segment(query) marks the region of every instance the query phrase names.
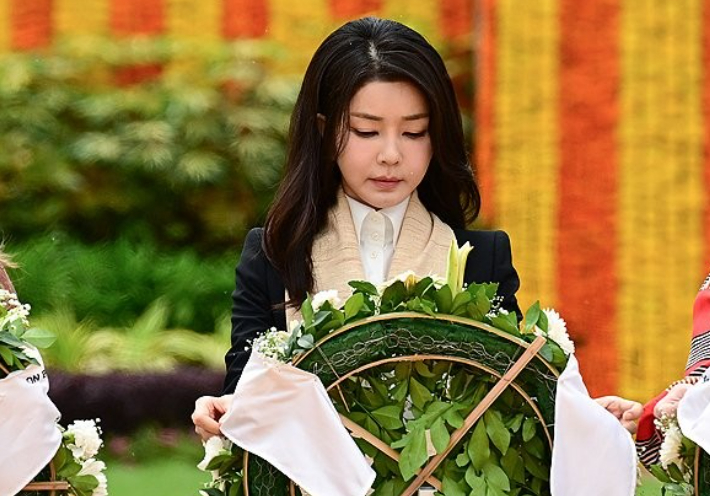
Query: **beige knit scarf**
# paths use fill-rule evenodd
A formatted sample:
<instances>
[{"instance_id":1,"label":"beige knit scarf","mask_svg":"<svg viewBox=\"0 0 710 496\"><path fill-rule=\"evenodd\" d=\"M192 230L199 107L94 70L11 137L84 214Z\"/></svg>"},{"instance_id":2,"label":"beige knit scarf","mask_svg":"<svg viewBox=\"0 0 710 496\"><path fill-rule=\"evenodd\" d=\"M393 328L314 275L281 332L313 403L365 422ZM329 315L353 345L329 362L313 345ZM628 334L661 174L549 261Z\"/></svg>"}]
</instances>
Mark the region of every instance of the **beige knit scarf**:
<instances>
[{"instance_id":1,"label":"beige knit scarf","mask_svg":"<svg viewBox=\"0 0 710 496\"><path fill-rule=\"evenodd\" d=\"M343 191L339 190L336 206L330 212L326 229L315 238L312 250L313 272L316 292L326 290L337 290L340 298L344 301L352 292L347 283L352 280L364 280L364 271L362 265L357 237L348 202ZM448 252L455 237L452 229L424 207L415 190L409 201L387 279L391 278L410 270L420 276L433 275L445 277L446 273ZM301 313L287 306L287 322L299 318Z\"/></svg>"}]
</instances>

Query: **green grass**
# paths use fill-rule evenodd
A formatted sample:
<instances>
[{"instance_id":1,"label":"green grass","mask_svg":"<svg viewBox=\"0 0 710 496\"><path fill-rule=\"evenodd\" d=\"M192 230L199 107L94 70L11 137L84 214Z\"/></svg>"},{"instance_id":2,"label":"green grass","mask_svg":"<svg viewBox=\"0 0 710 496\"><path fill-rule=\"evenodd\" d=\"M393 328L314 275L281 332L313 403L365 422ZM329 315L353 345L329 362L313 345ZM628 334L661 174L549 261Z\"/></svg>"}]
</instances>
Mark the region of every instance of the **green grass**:
<instances>
[{"instance_id":1,"label":"green grass","mask_svg":"<svg viewBox=\"0 0 710 496\"><path fill-rule=\"evenodd\" d=\"M181 457L166 457L161 459L150 460L140 464L130 465L115 461L108 466L107 473L109 484L109 493L113 496L196 496L199 488L209 478L208 474L200 472L195 466L197 462L192 462ZM642 484L636 492L636 496L660 496L660 489L658 483L646 474L642 478Z\"/></svg>"},{"instance_id":2,"label":"green grass","mask_svg":"<svg viewBox=\"0 0 710 496\"><path fill-rule=\"evenodd\" d=\"M108 489L111 496L196 496L203 483L209 479L209 474L199 471L196 467L197 462L193 463L180 459L165 458L134 465L129 465L115 462L107 466Z\"/></svg>"}]
</instances>

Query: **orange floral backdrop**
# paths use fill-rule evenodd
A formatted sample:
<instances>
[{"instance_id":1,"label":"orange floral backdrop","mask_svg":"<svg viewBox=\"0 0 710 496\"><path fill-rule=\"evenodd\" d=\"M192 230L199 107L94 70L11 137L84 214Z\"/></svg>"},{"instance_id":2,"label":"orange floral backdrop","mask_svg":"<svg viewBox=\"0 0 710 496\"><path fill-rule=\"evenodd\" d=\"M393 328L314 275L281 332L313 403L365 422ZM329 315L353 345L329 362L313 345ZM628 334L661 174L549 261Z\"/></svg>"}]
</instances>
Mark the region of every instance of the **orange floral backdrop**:
<instances>
[{"instance_id":1,"label":"orange floral backdrop","mask_svg":"<svg viewBox=\"0 0 710 496\"><path fill-rule=\"evenodd\" d=\"M277 70L300 74L320 40L345 19L371 14L394 18L417 28L439 47L452 41L474 46L476 103L475 155L484 196L483 223L507 230L512 236L515 262L523 282L520 298L525 307L535 299L561 310L578 345L582 368L592 393L621 393L639 399L646 399L682 374L688 350L693 297L710 264L708 249L710 234L708 139L710 133L710 5L700 0L417 0L99 0L0 0L0 52L41 48L64 36L85 35L122 36L141 35L203 40L262 38L277 41L290 49ZM129 68L136 72L160 68Z\"/></svg>"}]
</instances>

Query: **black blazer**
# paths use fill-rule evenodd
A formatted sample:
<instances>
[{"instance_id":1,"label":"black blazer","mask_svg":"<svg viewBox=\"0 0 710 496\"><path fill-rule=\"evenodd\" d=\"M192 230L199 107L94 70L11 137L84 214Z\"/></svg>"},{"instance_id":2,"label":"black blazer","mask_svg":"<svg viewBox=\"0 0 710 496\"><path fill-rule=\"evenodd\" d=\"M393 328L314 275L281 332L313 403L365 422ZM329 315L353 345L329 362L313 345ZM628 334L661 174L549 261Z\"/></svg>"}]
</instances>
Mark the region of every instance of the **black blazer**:
<instances>
[{"instance_id":1,"label":"black blazer","mask_svg":"<svg viewBox=\"0 0 710 496\"><path fill-rule=\"evenodd\" d=\"M268 260L262 248L263 228L254 228L247 234L240 261L236 268L236 288L233 294L231 347L225 357L227 372L222 393L233 392L249 356L248 344L261 332L269 328L287 329L286 324L285 312L283 308L285 289L280 276ZM520 284L518 276L513 266L509 237L502 231L468 231L460 229L453 229L459 246L467 241L474 247L468 258L464 279L468 283L499 282L498 294L503 297L502 307L509 311L516 312L520 321L522 317L515 294Z\"/></svg>"}]
</instances>

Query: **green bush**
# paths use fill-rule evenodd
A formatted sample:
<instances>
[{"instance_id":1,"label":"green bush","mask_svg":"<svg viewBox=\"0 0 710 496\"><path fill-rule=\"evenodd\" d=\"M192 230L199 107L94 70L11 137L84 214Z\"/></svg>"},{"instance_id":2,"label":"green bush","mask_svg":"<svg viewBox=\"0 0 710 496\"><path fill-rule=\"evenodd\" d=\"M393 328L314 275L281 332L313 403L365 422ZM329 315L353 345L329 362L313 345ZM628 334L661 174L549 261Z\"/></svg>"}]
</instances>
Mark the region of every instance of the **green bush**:
<instances>
[{"instance_id":1,"label":"green bush","mask_svg":"<svg viewBox=\"0 0 710 496\"><path fill-rule=\"evenodd\" d=\"M159 251L157 246L148 242L137 243L121 238L114 242L91 246L57 235L25 243L12 243L7 248L21 267L10 272L21 299L33 306L32 315L37 316L58 310L69 311L77 321L91 320L92 327L101 328L106 327L117 328L131 326L149 307L152 302L161 299L164 309L164 327L186 329L212 333L230 309L237 255L202 257L195 250Z\"/></svg>"},{"instance_id":2,"label":"green bush","mask_svg":"<svg viewBox=\"0 0 710 496\"><path fill-rule=\"evenodd\" d=\"M211 44L189 44L159 40L110 41L92 39L61 44L47 53L14 53L0 56L0 210L0 234L14 242L28 239L42 232L57 231L87 242L114 240L123 235L152 238L161 246L192 246L204 253L218 253L240 244L247 227L260 222L279 177L284 157L288 120L298 89L297 81L271 75L268 63L280 54L273 46L251 42ZM119 84L128 69L135 66L157 68L149 79L129 84Z\"/></svg>"}]
</instances>

